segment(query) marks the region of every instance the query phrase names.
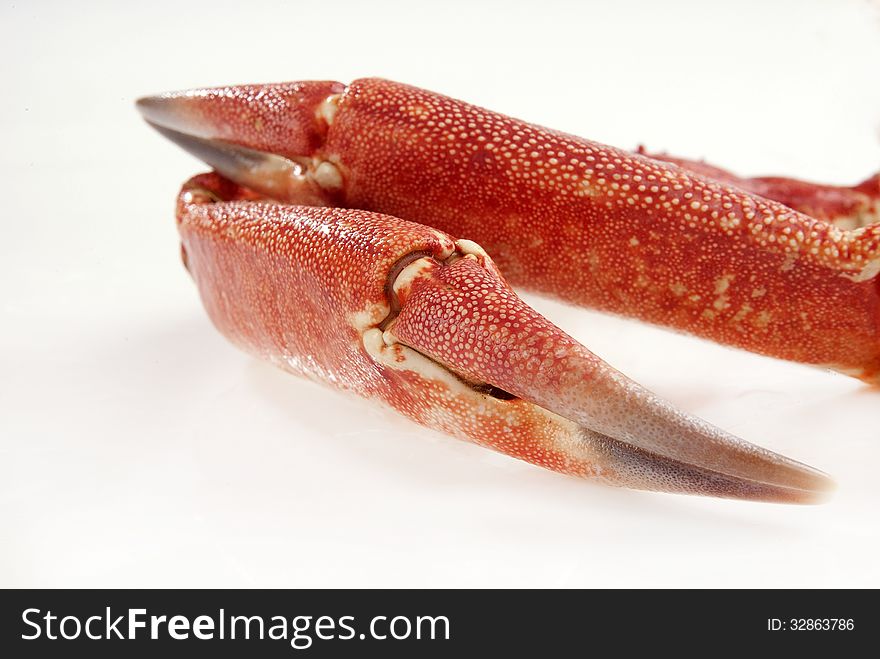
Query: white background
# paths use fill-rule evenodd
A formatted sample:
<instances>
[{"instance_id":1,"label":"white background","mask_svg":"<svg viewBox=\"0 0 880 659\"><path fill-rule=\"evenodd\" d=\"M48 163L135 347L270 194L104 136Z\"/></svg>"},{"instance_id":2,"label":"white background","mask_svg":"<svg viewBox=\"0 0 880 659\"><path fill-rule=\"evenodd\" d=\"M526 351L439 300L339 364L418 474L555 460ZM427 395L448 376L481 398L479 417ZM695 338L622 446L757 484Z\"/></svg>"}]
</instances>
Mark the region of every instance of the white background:
<instances>
[{"instance_id":1,"label":"white background","mask_svg":"<svg viewBox=\"0 0 880 659\"><path fill-rule=\"evenodd\" d=\"M179 259L172 204L181 181L204 167L145 127L132 106L138 95L178 88L244 82L384 76L435 90L536 122L627 148L638 144L711 160L747 174L775 173L850 184L880 168L880 4L865 1L811 2L549 2L358 3L330 2L91 3L5 2L0 10L2 229L0 255L0 586L880 586L880 393L843 376L754 356L631 322L528 297L531 303L615 366L681 406L750 440L831 472L840 486L830 504L804 508L702 499L612 489L547 472L413 425L391 413L287 375L238 352L211 327Z\"/></svg>"}]
</instances>

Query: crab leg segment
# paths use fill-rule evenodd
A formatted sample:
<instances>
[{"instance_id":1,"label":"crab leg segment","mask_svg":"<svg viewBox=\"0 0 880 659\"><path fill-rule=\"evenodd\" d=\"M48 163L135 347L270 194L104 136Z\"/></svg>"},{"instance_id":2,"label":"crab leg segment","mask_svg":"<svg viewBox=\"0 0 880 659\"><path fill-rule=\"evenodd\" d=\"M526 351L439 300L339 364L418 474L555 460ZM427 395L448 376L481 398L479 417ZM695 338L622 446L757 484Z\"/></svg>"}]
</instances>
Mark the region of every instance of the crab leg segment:
<instances>
[{"instance_id":1,"label":"crab leg segment","mask_svg":"<svg viewBox=\"0 0 880 659\"><path fill-rule=\"evenodd\" d=\"M419 350L471 381L489 383L516 396L531 401L591 429L651 453L740 478L777 482L805 489L816 488L817 476L800 465L748 444L700 420L683 413L618 372L528 306L480 261L488 260L485 254L471 255L441 265L427 257L410 265L397 280L396 292L405 303L385 336Z\"/></svg>"},{"instance_id":2,"label":"crab leg segment","mask_svg":"<svg viewBox=\"0 0 880 659\"><path fill-rule=\"evenodd\" d=\"M185 261L213 322L230 340L288 370L386 404L415 421L556 471L636 488L792 503L810 503L820 500L831 486L826 476L803 465L752 446L674 410L613 370L522 302L506 285L489 257L474 244L404 220L366 211L269 203L251 191L213 174L196 177L186 184L178 200L178 219Z\"/></svg>"},{"instance_id":3,"label":"crab leg segment","mask_svg":"<svg viewBox=\"0 0 880 659\"><path fill-rule=\"evenodd\" d=\"M768 187L743 186L697 171L537 126L414 87L379 79L362 79L346 87L333 83L296 83L176 93L143 100L140 107L149 122L177 133L178 141L225 174L281 201L302 199L300 178L287 197L278 177L261 175L273 156L301 164L314 203L365 209L397 216L477 241L491 252L510 283L580 304L638 318L767 355L832 368L874 383L880 379L880 223L846 230L764 197ZM794 206L792 184L769 186ZM243 149L244 162L230 164L229 149ZM197 149L180 138L180 134L200 139ZM859 188L862 201L878 198ZM315 94L289 91L309 88L317 84Z\"/></svg>"}]
</instances>

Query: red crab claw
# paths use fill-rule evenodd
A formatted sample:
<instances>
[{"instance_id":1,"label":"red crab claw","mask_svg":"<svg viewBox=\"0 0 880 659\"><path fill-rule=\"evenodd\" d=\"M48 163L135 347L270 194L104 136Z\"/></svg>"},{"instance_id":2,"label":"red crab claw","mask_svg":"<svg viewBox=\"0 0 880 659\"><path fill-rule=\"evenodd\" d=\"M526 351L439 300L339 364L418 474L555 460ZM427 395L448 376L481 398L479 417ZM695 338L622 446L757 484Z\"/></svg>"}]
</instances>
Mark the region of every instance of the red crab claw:
<instances>
[{"instance_id":1,"label":"red crab claw","mask_svg":"<svg viewBox=\"0 0 880 659\"><path fill-rule=\"evenodd\" d=\"M277 204L229 181L209 173L187 182L178 201L178 218L185 263L196 282L209 315L218 328L235 343L291 371L386 404L415 421L552 470L632 488L785 503L817 503L833 486L827 476L806 466L747 443L675 409L627 379L525 304L504 282L490 258L473 242L454 239L433 229L393 217L359 210Z\"/></svg>"},{"instance_id":2,"label":"red crab claw","mask_svg":"<svg viewBox=\"0 0 880 659\"><path fill-rule=\"evenodd\" d=\"M234 144L222 121L208 114L212 93L199 92L142 100L140 109L163 133L240 183L250 183L267 195L298 199L307 205L281 205L216 175L198 176L184 187L177 210L186 261L213 321L234 342L293 371L385 403L414 420L550 469L634 488L775 502L808 503L820 502L833 487L829 477L809 467L750 444L678 410L623 376L525 304L508 286L487 254L477 245L398 218L358 210L311 207L317 202L331 204L334 186L308 161L298 170L289 164L303 159L287 151L283 156L262 151L277 144ZM284 85L286 102L308 103L312 113L296 110L306 131L321 131L327 96L338 88L330 82L316 90ZM238 95L220 95L228 113L237 116Z\"/></svg>"},{"instance_id":3,"label":"red crab claw","mask_svg":"<svg viewBox=\"0 0 880 659\"><path fill-rule=\"evenodd\" d=\"M326 190L328 179L338 175L314 159L323 144L335 110L335 100L345 88L340 82L304 82L226 87L175 92L139 99L136 105L147 122L162 134L228 177L277 199L291 199L314 205L326 205L332 201Z\"/></svg>"},{"instance_id":4,"label":"red crab claw","mask_svg":"<svg viewBox=\"0 0 880 659\"><path fill-rule=\"evenodd\" d=\"M425 90L386 80L361 78L347 86L332 82L249 85L166 94L140 101L141 112L159 130L227 176L277 200L371 210L411 220L479 243L492 254L512 285L589 307L634 317L758 353L835 370L880 384L880 241L877 178L847 189L774 178L742 180L715 168L673 159L679 166L531 124Z\"/></svg>"},{"instance_id":5,"label":"red crab claw","mask_svg":"<svg viewBox=\"0 0 880 659\"><path fill-rule=\"evenodd\" d=\"M524 303L499 276L488 256L475 244L459 241L466 254L441 264L427 256L412 263L397 276L394 288L401 311L384 332L387 345L399 341L423 353L475 385L488 385L569 419L581 427L580 441L589 444L601 457L600 468L614 474L616 482L639 489L685 491L722 496L803 502L814 502L829 489L830 481L821 473L748 443L679 410L621 374Z\"/></svg>"}]
</instances>

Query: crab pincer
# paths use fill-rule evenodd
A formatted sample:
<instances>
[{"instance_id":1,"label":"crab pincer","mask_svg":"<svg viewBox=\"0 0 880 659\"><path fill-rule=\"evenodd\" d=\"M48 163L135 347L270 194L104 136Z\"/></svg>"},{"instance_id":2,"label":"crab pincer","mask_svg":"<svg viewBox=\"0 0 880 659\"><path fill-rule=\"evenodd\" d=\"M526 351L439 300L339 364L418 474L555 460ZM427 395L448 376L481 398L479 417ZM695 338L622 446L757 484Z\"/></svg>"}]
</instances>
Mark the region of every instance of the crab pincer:
<instances>
[{"instance_id":1,"label":"crab pincer","mask_svg":"<svg viewBox=\"0 0 880 659\"><path fill-rule=\"evenodd\" d=\"M751 445L675 409L627 379L525 304L503 280L489 256L475 244L395 217L366 211L274 203L214 173L196 176L183 187L178 200L178 218L185 262L214 324L234 343L294 373L382 402L415 421L555 471L634 488L778 502L811 503L822 499L832 484L825 474Z\"/></svg>"},{"instance_id":2,"label":"crab pincer","mask_svg":"<svg viewBox=\"0 0 880 659\"><path fill-rule=\"evenodd\" d=\"M836 370L876 384L880 379L880 223L875 222L879 196L876 177L851 190L778 179L738 179L716 168L682 160L664 161L530 124L422 89L380 79L360 79L347 86L330 81L237 86L166 94L140 101L143 115L165 134L225 174L276 199L373 210L414 221L476 241L492 254L512 285L581 305L637 318L766 355ZM815 209L817 218L797 211Z\"/></svg>"},{"instance_id":3,"label":"crab pincer","mask_svg":"<svg viewBox=\"0 0 880 659\"><path fill-rule=\"evenodd\" d=\"M717 322L740 293L732 282L785 257L771 250L769 256L734 232L721 232L709 240L725 263L699 260L693 236L673 234L671 222L700 222L673 209L667 213L640 207L653 202L634 193L634 167L657 162L521 123L450 99L387 81L363 80L346 87L330 81L198 90L142 99L138 107L151 125L217 170L187 181L178 199L178 219L185 261L213 323L236 344L293 372L383 403L417 422L552 470L633 488L775 502L815 503L832 489L830 478L814 469L751 444L679 410L621 374L524 303L509 285L520 285L573 301L660 321L653 311L665 309L669 320L693 316L672 279L690 282L692 298L707 278L715 299L697 316ZM697 189L726 201L733 193L676 167L673 173L682 189L656 200L685 199ZM558 176L561 161L610 165L601 177ZM791 287L751 278L751 286L774 298ZM868 282L870 264L860 255L851 281ZM507 137L538 154L525 157L500 146ZM650 244L641 257L629 253L633 240ZM631 173L623 185L609 173L617 167ZM479 244L492 244L492 258Z\"/></svg>"}]
</instances>

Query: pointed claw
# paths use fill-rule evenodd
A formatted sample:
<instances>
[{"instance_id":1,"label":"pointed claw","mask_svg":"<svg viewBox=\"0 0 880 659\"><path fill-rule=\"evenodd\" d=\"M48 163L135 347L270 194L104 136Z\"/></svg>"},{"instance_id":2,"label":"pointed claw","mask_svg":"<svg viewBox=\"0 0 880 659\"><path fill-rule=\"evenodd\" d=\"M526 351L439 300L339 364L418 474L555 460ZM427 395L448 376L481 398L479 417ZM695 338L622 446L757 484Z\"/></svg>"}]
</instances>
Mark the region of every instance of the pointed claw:
<instances>
[{"instance_id":1,"label":"pointed claw","mask_svg":"<svg viewBox=\"0 0 880 659\"><path fill-rule=\"evenodd\" d=\"M834 488L833 480L821 473L802 464L803 472L814 482L804 487L799 487L736 476L665 457L609 437L585 437L606 475L606 479L614 485L646 490L768 502L796 504L819 504L827 500Z\"/></svg>"},{"instance_id":2,"label":"pointed claw","mask_svg":"<svg viewBox=\"0 0 880 659\"><path fill-rule=\"evenodd\" d=\"M193 90L140 98L136 105L146 122L164 136L225 176L275 199L294 200L300 204L324 206L331 202L333 196L320 183L327 183L314 173L320 164L311 157L323 142L327 129L332 103L327 100L345 89L340 83L318 82L295 83Z\"/></svg>"},{"instance_id":3,"label":"pointed claw","mask_svg":"<svg viewBox=\"0 0 880 659\"><path fill-rule=\"evenodd\" d=\"M294 199L301 204L315 206L326 206L329 201L324 191L308 173L308 166L283 157L214 139L195 136L156 124L148 120L149 124L161 134L223 175L263 194L279 199Z\"/></svg>"},{"instance_id":4,"label":"pointed claw","mask_svg":"<svg viewBox=\"0 0 880 659\"><path fill-rule=\"evenodd\" d=\"M377 210L476 241L504 258L505 272L514 285L583 305L640 319L769 356L830 368L875 384L880 381L877 309L880 262L880 188L876 177L849 189L775 178L741 179L712 166L663 156L645 157L526 123L431 92L380 79L360 79L346 85L330 82L301 82L191 90L146 98L137 104L144 117L167 136L236 181L276 201ZM542 262L548 249L569 266L555 269Z\"/></svg>"},{"instance_id":5,"label":"pointed claw","mask_svg":"<svg viewBox=\"0 0 880 659\"><path fill-rule=\"evenodd\" d=\"M323 143L335 110L335 103L345 86L332 82L299 82L183 91L142 98L137 101L137 108L147 122L161 134L230 179L272 198L306 205L325 206L333 203L340 180L335 166L315 156Z\"/></svg>"},{"instance_id":6,"label":"pointed claw","mask_svg":"<svg viewBox=\"0 0 880 659\"><path fill-rule=\"evenodd\" d=\"M397 383L380 396L408 416L428 425L436 425L509 454L566 473L597 476L618 485L654 490L777 502L816 503L834 486L827 476L804 465L748 443L683 412L623 376L528 307L511 292L486 255L476 245L459 240L457 253L447 260L418 259L402 270L394 281L396 317L363 334L368 354L385 369L386 381ZM375 136L376 117L371 111L359 115L338 98L346 88L338 83L291 83L189 91L142 99L137 106L152 127L233 180L275 200L311 205L344 205L340 201L369 208L381 206L363 195L368 172L358 170L345 144L364 134ZM441 206L435 214L409 213L393 204L388 211L444 228ZM423 413L413 401L422 401L435 388L446 391L451 379L464 391L436 397ZM381 183L382 192L405 190L391 177ZM271 279L254 290L275 290L271 275L258 271L253 276ZM870 264L853 276L860 282L877 273ZM467 236L490 225L480 221L465 225ZM520 263L535 262L541 253L525 251ZM416 360L390 347L397 342L417 356ZM469 210L453 207L445 211L452 219ZM210 298L226 299L228 292L221 287ZM403 221L385 216L386 229ZM350 211L331 211L348 222ZM389 151L396 154L402 149L393 139ZM354 90L346 98L353 104L359 95ZM872 241L876 233L852 238ZM301 314L299 307L291 316L291 325ZM463 227L444 225L456 233ZM347 289L362 282L344 282ZM379 121L379 133L388 128ZM484 209L491 221L493 209ZM301 258L291 270L299 271ZM405 144L422 144L415 138Z\"/></svg>"},{"instance_id":7,"label":"pointed claw","mask_svg":"<svg viewBox=\"0 0 880 659\"><path fill-rule=\"evenodd\" d=\"M650 489L783 502L813 503L821 500L834 485L826 475L802 464L753 445L677 409L622 375L526 305L486 265L488 258L483 254L475 254L442 264L424 257L400 272L394 287L401 306L399 314L386 332L390 337L432 358L469 381L495 387L558 414L584 428L580 440L590 445L607 477L621 485Z\"/></svg>"},{"instance_id":8,"label":"pointed claw","mask_svg":"<svg viewBox=\"0 0 880 659\"><path fill-rule=\"evenodd\" d=\"M345 86L338 82L322 81L299 82L257 85L245 85L171 92L139 99L136 106L143 117L152 124L191 136L220 141L293 159L310 155L323 143L332 114L333 102L324 103L344 91Z\"/></svg>"}]
</instances>

